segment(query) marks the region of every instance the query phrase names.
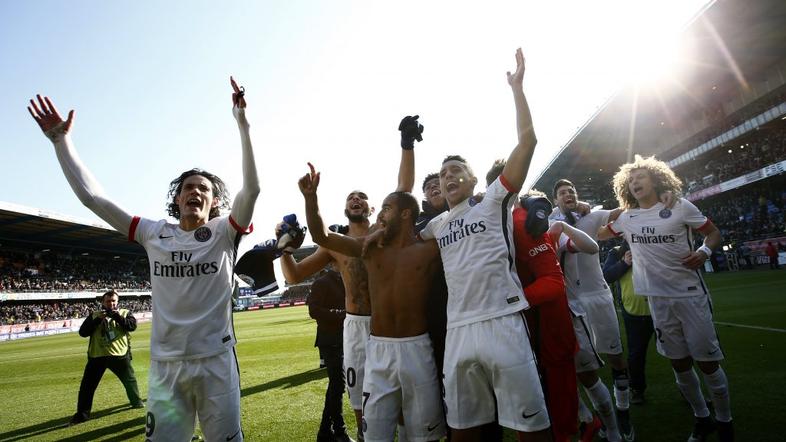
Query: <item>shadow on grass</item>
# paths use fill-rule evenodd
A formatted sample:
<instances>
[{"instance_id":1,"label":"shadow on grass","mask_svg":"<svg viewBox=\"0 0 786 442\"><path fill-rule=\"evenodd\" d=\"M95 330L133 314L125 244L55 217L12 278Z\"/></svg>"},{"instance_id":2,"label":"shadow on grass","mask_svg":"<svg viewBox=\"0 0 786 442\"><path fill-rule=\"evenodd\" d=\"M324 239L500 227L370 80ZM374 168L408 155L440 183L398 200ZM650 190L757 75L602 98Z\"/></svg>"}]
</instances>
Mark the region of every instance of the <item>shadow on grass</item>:
<instances>
[{"instance_id":1,"label":"shadow on grass","mask_svg":"<svg viewBox=\"0 0 786 442\"><path fill-rule=\"evenodd\" d=\"M315 369L285 377L254 386L245 388L241 390L241 396L244 397L276 388L281 388L285 389L294 387L317 380L323 379L327 377L327 371L324 369Z\"/></svg>"},{"instance_id":2,"label":"shadow on grass","mask_svg":"<svg viewBox=\"0 0 786 442\"><path fill-rule=\"evenodd\" d=\"M270 322L265 323L266 326L278 326L283 325L304 324L314 322L314 320L310 318L298 318L294 319L282 320Z\"/></svg>"},{"instance_id":3,"label":"shadow on grass","mask_svg":"<svg viewBox=\"0 0 786 442\"><path fill-rule=\"evenodd\" d=\"M60 442L80 442L89 440L118 441L133 439L138 439L134 436L143 436L145 429L145 418L140 416L129 420L105 427L100 428L71 437L60 439ZM115 434L134 427L136 429L119 434ZM105 436L113 436L108 438Z\"/></svg>"},{"instance_id":4,"label":"shadow on grass","mask_svg":"<svg viewBox=\"0 0 786 442\"><path fill-rule=\"evenodd\" d=\"M63 418L54 419L26 427L0 433L0 441L14 441L29 438L65 428L66 428L72 415L69 415ZM91 413L91 420L96 419L129 409L129 405L121 405L101 410L95 411ZM142 426L144 426L144 419L140 417ZM83 435L80 440L86 440Z\"/></svg>"}]
</instances>

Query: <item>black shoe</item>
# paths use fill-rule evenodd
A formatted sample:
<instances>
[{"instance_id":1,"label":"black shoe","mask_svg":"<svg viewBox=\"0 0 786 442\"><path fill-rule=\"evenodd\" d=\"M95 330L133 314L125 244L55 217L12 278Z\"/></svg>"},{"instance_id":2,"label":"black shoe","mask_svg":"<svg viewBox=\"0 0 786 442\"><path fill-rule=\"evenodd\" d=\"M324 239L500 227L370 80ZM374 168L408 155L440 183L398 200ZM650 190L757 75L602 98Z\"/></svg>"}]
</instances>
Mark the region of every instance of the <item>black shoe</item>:
<instances>
[{"instance_id":1,"label":"black shoe","mask_svg":"<svg viewBox=\"0 0 786 442\"><path fill-rule=\"evenodd\" d=\"M734 442L734 436L733 421L725 422L718 421L717 424L718 438L720 442Z\"/></svg>"},{"instance_id":2,"label":"black shoe","mask_svg":"<svg viewBox=\"0 0 786 442\"><path fill-rule=\"evenodd\" d=\"M324 432L320 431L317 435L316 440L318 442L332 442L334 439L332 432Z\"/></svg>"},{"instance_id":3,"label":"black shoe","mask_svg":"<svg viewBox=\"0 0 786 442\"><path fill-rule=\"evenodd\" d=\"M68 426L71 426L79 424L84 422L88 420L89 416L87 414L80 412L76 412L69 421Z\"/></svg>"},{"instance_id":4,"label":"black shoe","mask_svg":"<svg viewBox=\"0 0 786 442\"><path fill-rule=\"evenodd\" d=\"M716 426L715 422L712 418L708 416L709 417L695 418L694 428L687 442L705 442L710 434L716 430Z\"/></svg>"},{"instance_id":5,"label":"black shoe","mask_svg":"<svg viewBox=\"0 0 786 442\"><path fill-rule=\"evenodd\" d=\"M634 429L630 421L630 414L629 410L617 410L617 417L619 428L620 433L622 437L625 442L633 442L635 439L635 434Z\"/></svg>"}]
</instances>

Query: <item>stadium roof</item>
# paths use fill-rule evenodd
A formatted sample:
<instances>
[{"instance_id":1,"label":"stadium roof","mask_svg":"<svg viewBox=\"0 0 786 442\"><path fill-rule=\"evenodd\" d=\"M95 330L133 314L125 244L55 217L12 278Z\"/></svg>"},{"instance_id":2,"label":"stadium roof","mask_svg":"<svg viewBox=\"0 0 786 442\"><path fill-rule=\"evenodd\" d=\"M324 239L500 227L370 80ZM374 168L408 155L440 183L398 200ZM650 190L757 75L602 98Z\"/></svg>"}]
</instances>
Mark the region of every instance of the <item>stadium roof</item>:
<instances>
[{"instance_id":1,"label":"stadium roof","mask_svg":"<svg viewBox=\"0 0 786 442\"><path fill-rule=\"evenodd\" d=\"M705 130L760 99L785 88L783 74L786 70L786 2L779 0L743 1L720 0L707 7L687 26L681 37L682 46L693 48L690 60L669 80L663 80L649 87L626 86L603 105L560 151L536 180L534 186L547 192L558 178L567 177L579 182L589 177L610 174L628 159L628 152L649 155L655 154L668 160L705 140L695 140ZM708 115L721 109L722 118L710 119Z\"/></svg>"},{"instance_id":2,"label":"stadium roof","mask_svg":"<svg viewBox=\"0 0 786 442\"><path fill-rule=\"evenodd\" d=\"M0 202L0 242L3 246L12 245L42 249L47 248L61 248L77 250L82 252L95 251L117 254L124 254L145 256L144 250L140 245L128 241L125 235L118 232L106 224L87 221L39 209L22 206L4 202Z\"/></svg>"}]
</instances>

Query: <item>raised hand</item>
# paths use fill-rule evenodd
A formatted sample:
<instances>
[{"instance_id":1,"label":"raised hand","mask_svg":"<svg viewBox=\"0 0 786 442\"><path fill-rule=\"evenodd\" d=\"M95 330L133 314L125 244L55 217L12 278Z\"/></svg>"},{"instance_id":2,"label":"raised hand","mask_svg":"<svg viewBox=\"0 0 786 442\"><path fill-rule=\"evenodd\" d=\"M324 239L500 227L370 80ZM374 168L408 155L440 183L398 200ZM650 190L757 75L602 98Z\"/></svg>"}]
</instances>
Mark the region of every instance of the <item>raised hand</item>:
<instances>
[{"instance_id":1,"label":"raised hand","mask_svg":"<svg viewBox=\"0 0 786 442\"><path fill-rule=\"evenodd\" d=\"M310 172L302 177L298 182L299 187L301 192L304 196L315 195L317 188L319 184L320 177L320 173L316 171L313 165L309 161L308 165L310 169Z\"/></svg>"},{"instance_id":2,"label":"raised hand","mask_svg":"<svg viewBox=\"0 0 786 442\"><path fill-rule=\"evenodd\" d=\"M419 115L407 116L402 119L398 128L401 133L401 146L403 149L410 150L414 148L414 142L416 141L420 142L423 140L422 135L424 128L424 126L418 122Z\"/></svg>"},{"instance_id":3,"label":"raised hand","mask_svg":"<svg viewBox=\"0 0 786 442\"><path fill-rule=\"evenodd\" d=\"M48 137L53 141L58 137L69 133L74 119L74 110L70 110L66 121L63 121L58 111L49 98L44 96L43 99L40 94L36 96L38 103L31 99L30 104L27 108L29 112L44 133Z\"/></svg>"},{"instance_id":4,"label":"raised hand","mask_svg":"<svg viewBox=\"0 0 786 442\"><path fill-rule=\"evenodd\" d=\"M515 55L516 61L517 66L515 72L512 73L508 71L507 74L507 79L510 86L522 86L523 82L523 78L525 69L525 60L521 48L518 48Z\"/></svg>"},{"instance_id":5,"label":"raised hand","mask_svg":"<svg viewBox=\"0 0 786 442\"><path fill-rule=\"evenodd\" d=\"M384 248L384 242L385 228L379 228L372 231L364 238L362 248L361 256L365 258L372 249L373 251L374 245L378 248Z\"/></svg>"},{"instance_id":6,"label":"raised hand","mask_svg":"<svg viewBox=\"0 0 786 442\"><path fill-rule=\"evenodd\" d=\"M232 99L233 107L246 108L246 102L244 97L245 91L242 86L238 86L236 82L232 76L230 76L230 82L233 89Z\"/></svg>"}]
</instances>

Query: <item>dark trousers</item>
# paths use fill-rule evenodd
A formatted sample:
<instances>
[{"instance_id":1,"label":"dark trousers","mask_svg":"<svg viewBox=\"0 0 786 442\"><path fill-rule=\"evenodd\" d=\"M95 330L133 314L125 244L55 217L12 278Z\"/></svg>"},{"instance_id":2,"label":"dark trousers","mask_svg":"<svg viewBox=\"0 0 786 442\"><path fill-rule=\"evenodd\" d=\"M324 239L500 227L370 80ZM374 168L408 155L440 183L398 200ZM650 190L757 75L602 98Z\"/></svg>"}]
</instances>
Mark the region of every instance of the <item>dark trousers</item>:
<instances>
[{"instance_id":1,"label":"dark trousers","mask_svg":"<svg viewBox=\"0 0 786 442\"><path fill-rule=\"evenodd\" d=\"M346 431L342 411L342 406L345 381L343 367L343 349L341 344L333 345L323 345L319 346L320 353L324 359L328 376L328 384L319 432L325 435L330 434L331 424L333 432L340 433Z\"/></svg>"},{"instance_id":2,"label":"dark trousers","mask_svg":"<svg viewBox=\"0 0 786 442\"><path fill-rule=\"evenodd\" d=\"M652 319L650 315L644 316L632 315L623 309L622 311L628 349L628 367L630 378L630 387L634 390L642 392L646 389L646 380L645 371L647 350L650 341L654 333L654 328Z\"/></svg>"},{"instance_id":3,"label":"dark trousers","mask_svg":"<svg viewBox=\"0 0 786 442\"><path fill-rule=\"evenodd\" d=\"M118 377L125 388L128 399L131 405L139 405L143 403L140 397L137 383L129 354L122 357L109 357L88 358L81 383L78 396L77 413L82 415L83 418L88 419L91 411L95 391L106 369L110 370Z\"/></svg>"}]
</instances>

